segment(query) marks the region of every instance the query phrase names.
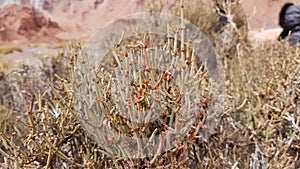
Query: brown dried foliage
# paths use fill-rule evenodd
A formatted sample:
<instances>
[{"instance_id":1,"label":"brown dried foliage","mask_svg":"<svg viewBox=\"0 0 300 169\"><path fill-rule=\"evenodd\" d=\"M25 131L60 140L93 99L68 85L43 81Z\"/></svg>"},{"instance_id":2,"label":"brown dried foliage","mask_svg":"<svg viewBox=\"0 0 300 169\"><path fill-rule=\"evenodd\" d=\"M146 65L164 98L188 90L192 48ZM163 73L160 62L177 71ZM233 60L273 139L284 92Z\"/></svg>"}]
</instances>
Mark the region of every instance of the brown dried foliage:
<instances>
[{"instance_id":1,"label":"brown dried foliage","mask_svg":"<svg viewBox=\"0 0 300 169\"><path fill-rule=\"evenodd\" d=\"M0 168L7 168L128 168L254 168L300 168L300 77L300 48L289 46L281 42L264 42L254 49L250 56L245 52L238 52L232 60L224 60L227 80L227 107L220 124L214 135L205 142L198 142L199 131L192 130L188 139L184 141L177 147L155 157L136 159L107 156L104 150L94 141L90 137L83 128L78 118L74 112L72 93L68 90L71 85L71 76L57 76L55 82L40 80L53 87L48 90L41 88L39 93L34 89L36 83L31 83L37 76L32 77L29 73L24 75L19 83L9 80L7 74L0 80L1 86L6 89L1 90L1 97L14 94L23 98L25 102L19 103L17 97L10 97L9 102L1 102L0 110L1 116L0 153ZM70 59L69 66L72 72L74 61L81 49L80 44L71 42L67 55ZM3 90L10 90L11 93L2 94ZM204 12L199 18L208 17ZM20 91L31 89L31 92ZM227 55L220 52L221 57ZM50 74L52 80L56 78ZM9 89L13 86L14 90Z\"/></svg>"}]
</instances>

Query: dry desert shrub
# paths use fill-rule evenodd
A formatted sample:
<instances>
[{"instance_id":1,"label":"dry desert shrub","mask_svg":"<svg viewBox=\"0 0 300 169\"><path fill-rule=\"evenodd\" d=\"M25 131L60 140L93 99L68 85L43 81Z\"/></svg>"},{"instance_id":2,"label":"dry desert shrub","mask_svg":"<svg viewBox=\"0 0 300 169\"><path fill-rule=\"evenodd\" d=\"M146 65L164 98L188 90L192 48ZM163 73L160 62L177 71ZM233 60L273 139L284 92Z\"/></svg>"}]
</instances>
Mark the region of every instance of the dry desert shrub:
<instances>
[{"instance_id":1,"label":"dry desert shrub","mask_svg":"<svg viewBox=\"0 0 300 169\"><path fill-rule=\"evenodd\" d=\"M253 169L264 168L300 168L299 148L300 142L300 59L299 48L289 46L280 42L268 42L260 44L254 49L250 57L238 57L230 66L225 67L227 92L226 99L226 107L219 125L207 140L200 140L201 130L205 128L203 121L207 116L207 110L192 124L192 129L186 138L178 146L163 153L143 158L137 158L109 156L106 150L96 140L94 135L88 134L89 127L97 133L97 124L91 120L93 113L85 112L86 119L76 113L76 101L74 92L74 75L81 49L80 43L72 42L65 57L69 58L69 73L65 76L55 75L55 82L48 82L47 86L52 86L49 90L34 91L33 83L20 83L21 89L16 93L20 95L22 90L31 90L32 92L23 92L24 102L29 103L20 107L24 115L11 115L14 107L0 106L1 116L0 155L0 168L249 168ZM154 129L148 126L144 126L144 132L137 132L137 125L118 115L111 106L116 102L116 98L109 97L109 91L103 88L98 90L108 95L107 99L92 98L98 101L102 111L106 111L107 121L116 130L121 131L130 136L135 135L139 138L150 135L165 122L171 122L172 112L167 110L161 120L154 123ZM140 85L141 78L145 84L150 76L158 76L163 73L154 71L143 72L132 81L132 85L141 91L150 91L152 82L148 85ZM109 81L109 71L105 71L101 68L93 70L99 73L93 78L84 76L91 84L99 83L100 87L107 86ZM179 95L173 88L166 95L174 95L174 100L169 97L169 110L176 107L176 101ZM138 107L147 107L146 96L144 92L140 95L136 95ZM115 58L113 65L126 54L117 49L119 53L112 54ZM209 94L203 92L202 103L210 104ZM130 44L131 50L144 50L145 46ZM168 85L168 77L166 73L166 80L158 88L162 90ZM178 48L172 40L172 49ZM205 86L209 86L209 83L201 83ZM23 88L26 84L30 84L27 88ZM86 69L79 69L86 73ZM16 104L13 99L11 104ZM62 66L60 70L66 70ZM0 81L7 83L11 81Z\"/></svg>"}]
</instances>

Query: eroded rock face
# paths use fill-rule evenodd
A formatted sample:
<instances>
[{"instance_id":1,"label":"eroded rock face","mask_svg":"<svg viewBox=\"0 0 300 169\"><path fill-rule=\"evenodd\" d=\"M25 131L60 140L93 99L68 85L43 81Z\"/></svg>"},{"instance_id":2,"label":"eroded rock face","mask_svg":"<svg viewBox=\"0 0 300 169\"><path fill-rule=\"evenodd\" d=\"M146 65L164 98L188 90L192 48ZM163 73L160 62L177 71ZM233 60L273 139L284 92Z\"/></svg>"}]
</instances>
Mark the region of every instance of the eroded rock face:
<instances>
[{"instance_id":1,"label":"eroded rock face","mask_svg":"<svg viewBox=\"0 0 300 169\"><path fill-rule=\"evenodd\" d=\"M58 23L52 21L34 8L32 8L25 6L21 6L13 4L14 5L8 5L0 9L0 41L8 41L24 39L31 40L37 40L43 43L43 38L47 37L55 41L53 34L62 30L58 24Z\"/></svg>"}]
</instances>

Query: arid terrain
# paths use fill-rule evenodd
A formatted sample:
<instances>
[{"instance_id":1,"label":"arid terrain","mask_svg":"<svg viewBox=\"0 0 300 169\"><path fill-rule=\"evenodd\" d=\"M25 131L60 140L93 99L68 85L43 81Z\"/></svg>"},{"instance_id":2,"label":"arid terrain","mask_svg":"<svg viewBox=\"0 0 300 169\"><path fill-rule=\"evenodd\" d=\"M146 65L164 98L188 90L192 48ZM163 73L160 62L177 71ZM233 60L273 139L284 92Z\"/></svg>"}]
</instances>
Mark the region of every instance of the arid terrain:
<instances>
[{"instance_id":1,"label":"arid terrain","mask_svg":"<svg viewBox=\"0 0 300 169\"><path fill-rule=\"evenodd\" d=\"M86 40L98 29L118 18L138 12L142 12L154 10L158 10L169 13L177 7L179 2L174 0L162 2L156 1L151 2L143 0L122 0L118 1L98 0L87 0L83 1L79 0L45 0L41 1L35 0L30 1L26 0L15 1L9 0L3 0L0 3L0 48L12 48L10 52L4 52L3 59L9 62L17 62L21 61L30 62L36 55L43 56L56 55L61 49L55 47L49 48L49 44L55 44L72 40ZM282 29L278 25L278 17L281 6L286 2L300 3L299 0L242 0L242 6L248 19L249 27L249 39L256 43L267 40L275 40ZM204 0L207 4L207 8L214 9L211 5L211 1ZM193 1L186 1L188 5L193 3ZM53 45L56 46L65 46L63 45ZM23 50L15 50L15 48Z\"/></svg>"},{"instance_id":2,"label":"arid terrain","mask_svg":"<svg viewBox=\"0 0 300 169\"><path fill-rule=\"evenodd\" d=\"M83 1L77 0L65 0L67 1L57 0L29 1L30 0L15 1L3 0L0 11L0 45L3 46L18 44L25 44L29 42L55 42L62 40L79 39L77 40L87 39L95 30L116 19L134 13L148 11L152 9L157 9L161 7L163 12L168 12L175 7L178 2L174 0L165 2L161 4L160 1L153 1L153 3L143 0L122 0L118 1L98 0L87 0ZM249 35L259 40L268 39L272 39L277 35L280 30L278 26L278 16L281 6L286 2L300 3L299 0L263 0L259 1L255 0L243 0L242 3L243 8L248 18L249 28L254 33ZM19 5L8 5L15 2ZM269 29L275 30L277 31L269 31ZM32 6L36 8L34 10ZM192 3L192 1L187 2Z\"/></svg>"}]
</instances>

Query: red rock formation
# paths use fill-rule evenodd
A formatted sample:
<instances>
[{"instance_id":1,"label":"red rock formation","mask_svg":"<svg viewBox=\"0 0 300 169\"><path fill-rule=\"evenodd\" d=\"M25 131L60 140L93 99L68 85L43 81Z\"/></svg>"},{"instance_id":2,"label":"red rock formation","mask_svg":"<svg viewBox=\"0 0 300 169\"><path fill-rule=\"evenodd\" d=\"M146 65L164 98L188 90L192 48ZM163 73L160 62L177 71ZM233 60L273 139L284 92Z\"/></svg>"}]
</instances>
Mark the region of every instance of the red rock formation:
<instances>
[{"instance_id":1,"label":"red rock formation","mask_svg":"<svg viewBox=\"0 0 300 169\"><path fill-rule=\"evenodd\" d=\"M48 39L47 41L57 40L54 35L55 33L63 31L62 30L57 23L52 21L44 16L33 8L26 7L26 6L13 5L9 5L0 9L0 41L5 41L20 40L20 39L27 40L32 40L40 42L44 42L44 39Z\"/></svg>"}]
</instances>

